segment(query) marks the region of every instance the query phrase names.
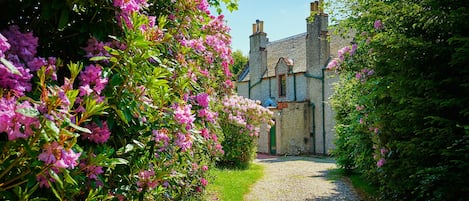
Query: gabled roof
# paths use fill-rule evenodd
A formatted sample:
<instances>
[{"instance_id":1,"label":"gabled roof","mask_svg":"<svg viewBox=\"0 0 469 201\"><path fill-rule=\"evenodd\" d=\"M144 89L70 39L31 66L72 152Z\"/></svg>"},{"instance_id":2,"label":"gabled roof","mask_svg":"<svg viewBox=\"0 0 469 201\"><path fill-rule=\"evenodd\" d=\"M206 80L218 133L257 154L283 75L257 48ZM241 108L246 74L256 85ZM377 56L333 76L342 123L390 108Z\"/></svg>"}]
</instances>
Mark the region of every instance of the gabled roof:
<instances>
[{"instance_id":1,"label":"gabled roof","mask_svg":"<svg viewBox=\"0 0 469 201\"><path fill-rule=\"evenodd\" d=\"M293 73L301 73L307 71L306 62L306 37L307 33L302 33L300 34L294 35L286 38L274 41L268 43L266 47L267 55L267 70L263 74L262 78L275 77L275 69L278 63L282 59L290 60L293 64ZM337 57L337 51L343 47L350 44L353 38L344 38L340 35L334 34L334 30L329 30L329 33L331 33L330 42L330 53L332 58ZM238 81L241 82L249 81L250 79L249 66L246 66L242 73L240 75ZM353 33L349 33L349 37L355 34Z\"/></svg>"}]
</instances>

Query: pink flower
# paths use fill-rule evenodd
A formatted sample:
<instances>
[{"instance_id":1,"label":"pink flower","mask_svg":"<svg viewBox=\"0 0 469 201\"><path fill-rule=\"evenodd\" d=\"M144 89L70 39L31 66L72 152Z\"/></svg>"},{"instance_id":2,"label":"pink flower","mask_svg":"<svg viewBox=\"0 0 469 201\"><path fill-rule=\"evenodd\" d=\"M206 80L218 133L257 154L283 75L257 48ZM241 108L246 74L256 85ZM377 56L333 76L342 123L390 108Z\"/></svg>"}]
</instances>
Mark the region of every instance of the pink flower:
<instances>
[{"instance_id":1,"label":"pink flower","mask_svg":"<svg viewBox=\"0 0 469 201\"><path fill-rule=\"evenodd\" d=\"M61 155L61 151L63 148L55 141L50 144L45 144L42 153L38 155L38 159L46 163L47 164L53 164L57 161L57 157L60 157Z\"/></svg>"},{"instance_id":2,"label":"pink flower","mask_svg":"<svg viewBox=\"0 0 469 201\"><path fill-rule=\"evenodd\" d=\"M79 74L80 85L83 86L89 85L90 88L93 87L93 90L97 93L95 94L100 95L102 90L103 90L108 82L108 78L102 78L102 67L99 65L90 65L85 68L86 69ZM81 93L79 94L82 94L82 92L80 89Z\"/></svg>"},{"instance_id":3,"label":"pink flower","mask_svg":"<svg viewBox=\"0 0 469 201\"><path fill-rule=\"evenodd\" d=\"M163 151L169 143L170 139L167 134L167 132L169 131L161 129L163 130L153 130L152 132L154 136L154 140L156 141L157 145L163 146L160 149L160 151Z\"/></svg>"},{"instance_id":4,"label":"pink flower","mask_svg":"<svg viewBox=\"0 0 469 201\"><path fill-rule=\"evenodd\" d=\"M358 111L360 111L364 109L365 107L366 106L358 105L356 107L357 112Z\"/></svg>"},{"instance_id":5,"label":"pink flower","mask_svg":"<svg viewBox=\"0 0 469 201\"><path fill-rule=\"evenodd\" d=\"M198 9L204 12L208 11L209 3L208 5L207 0L196 0L197 3L198 1L197 7Z\"/></svg>"},{"instance_id":6,"label":"pink flower","mask_svg":"<svg viewBox=\"0 0 469 201\"><path fill-rule=\"evenodd\" d=\"M55 162L55 166L61 168L65 168L74 169L78 164L78 160L81 154L82 153L75 153L73 150L69 149L68 151L62 149L61 158Z\"/></svg>"},{"instance_id":7,"label":"pink flower","mask_svg":"<svg viewBox=\"0 0 469 201\"><path fill-rule=\"evenodd\" d=\"M335 59L331 60L328 64L326 68L328 70L335 70L339 65L339 61L336 57Z\"/></svg>"},{"instance_id":8,"label":"pink flower","mask_svg":"<svg viewBox=\"0 0 469 201\"><path fill-rule=\"evenodd\" d=\"M102 126L99 126L95 123L94 122L89 125L85 126L91 131L91 134L87 133L84 133L80 136L82 136L82 139L87 139L98 144L102 144L106 142L109 138L111 134L111 133L108 128L107 123L108 122L104 121L102 122Z\"/></svg>"},{"instance_id":9,"label":"pink flower","mask_svg":"<svg viewBox=\"0 0 469 201\"><path fill-rule=\"evenodd\" d=\"M204 165L203 165L201 169L203 170L201 171L207 171L208 170L208 166Z\"/></svg>"},{"instance_id":10,"label":"pink flower","mask_svg":"<svg viewBox=\"0 0 469 201\"><path fill-rule=\"evenodd\" d=\"M6 98L2 97L0 100L0 133L5 132L8 136L9 141L14 140L18 138L27 138L34 134L34 129L39 128L40 124L38 119L34 117L26 116L19 112L18 111L23 109L30 110L30 109L35 110L28 101L26 101L18 105L15 98Z\"/></svg>"},{"instance_id":11,"label":"pink flower","mask_svg":"<svg viewBox=\"0 0 469 201\"><path fill-rule=\"evenodd\" d=\"M7 38L5 38L1 33L0 36L0 57L3 57L5 51L6 52L9 48L10 50L11 45L6 41L8 41Z\"/></svg>"},{"instance_id":12,"label":"pink flower","mask_svg":"<svg viewBox=\"0 0 469 201\"><path fill-rule=\"evenodd\" d=\"M36 54L37 52L38 42L38 38L33 36L33 33L31 32L24 33L20 32L20 30L18 26L14 25L10 26L8 30L7 30L2 33L4 37L8 39L9 44L11 45L8 54L11 54L16 55L21 59L26 62L28 62L32 60ZM4 45L3 49L7 46L5 45Z\"/></svg>"},{"instance_id":13,"label":"pink flower","mask_svg":"<svg viewBox=\"0 0 469 201\"><path fill-rule=\"evenodd\" d=\"M183 125L185 125L187 130L191 129L194 121L195 119L195 117L191 112L192 105L188 104L189 105L181 105L176 107L174 113L174 119L179 123Z\"/></svg>"},{"instance_id":14,"label":"pink flower","mask_svg":"<svg viewBox=\"0 0 469 201\"><path fill-rule=\"evenodd\" d=\"M378 160L377 165L378 168L383 166L385 164L386 160L383 158L382 158Z\"/></svg>"},{"instance_id":15,"label":"pink flower","mask_svg":"<svg viewBox=\"0 0 469 201\"><path fill-rule=\"evenodd\" d=\"M150 190L156 188L158 181L157 181L152 178L155 174L154 170L143 170L138 173L138 179L139 179L136 184L137 184L138 188L139 186L138 191L140 192L145 189L145 190L149 189Z\"/></svg>"},{"instance_id":16,"label":"pink flower","mask_svg":"<svg viewBox=\"0 0 469 201\"><path fill-rule=\"evenodd\" d=\"M82 162L81 164L80 162L80 168L86 172L87 177L90 179L96 180L98 179L98 175L104 173L101 166L89 165L86 164Z\"/></svg>"},{"instance_id":17,"label":"pink flower","mask_svg":"<svg viewBox=\"0 0 469 201\"><path fill-rule=\"evenodd\" d=\"M88 84L84 86L80 86L79 88L80 94L78 95L83 96L88 96L92 94L93 92L93 91Z\"/></svg>"},{"instance_id":18,"label":"pink flower","mask_svg":"<svg viewBox=\"0 0 469 201\"><path fill-rule=\"evenodd\" d=\"M202 186L206 186L208 183L208 182L205 178L201 178L200 181L202 185Z\"/></svg>"},{"instance_id":19,"label":"pink flower","mask_svg":"<svg viewBox=\"0 0 469 201\"><path fill-rule=\"evenodd\" d=\"M374 28L378 30L379 30L383 28L383 25L381 20L376 20L374 23Z\"/></svg>"},{"instance_id":20,"label":"pink flower","mask_svg":"<svg viewBox=\"0 0 469 201\"><path fill-rule=\"evenodd\" d=\"M176 138L175 144L179 147L180 147L183 152L186 151L192 147L192 143L191 136L189 134L185 135L182 133L178 133L177 136L177 140Z\"/></svg>"},{"instance_id":21,"label":"pink flower","mask_svg":"<svg viewBox=\"0 0 469 201\"><path fill-rule=\"evenodd\" d=\"M350 56L354 55L358 47L356 43L355 42L352 46L352 48L350 52Z\"/></svg>"},{"instance_id":22,"label":"pink flower","mask_svg":"<svg viewBox=\"0 0 469 201\"><path fill-rule=\"evenodd\" d=\"M39 187L42 188L50 188L49 181L49 179L43 175L38 175L37 174L36 179L39 183Z\"/></svg>"},{"instance_id":23,"label":"pink flower","mask_svg":"<svg viewBox=\"0 0 469 201\"><path fill-rule=\"evenodd\" d=\"M208 107L210 102L210 98L208 94L204 93L199 93L201 94L198 94L195 98L198 104L203 107L206 108Z\"/></svg>"},{"instance_id":24,"label":"pink flower","mask_svg":"<svg viewBox=\"0 0 469 201\"><path fill-rule=\"evenodd\" d=\"M204 128L201 130L201 136L205 138L203 139L209 139L210 138L210 134L208 129Z\"/></svg>"}]
</instances>

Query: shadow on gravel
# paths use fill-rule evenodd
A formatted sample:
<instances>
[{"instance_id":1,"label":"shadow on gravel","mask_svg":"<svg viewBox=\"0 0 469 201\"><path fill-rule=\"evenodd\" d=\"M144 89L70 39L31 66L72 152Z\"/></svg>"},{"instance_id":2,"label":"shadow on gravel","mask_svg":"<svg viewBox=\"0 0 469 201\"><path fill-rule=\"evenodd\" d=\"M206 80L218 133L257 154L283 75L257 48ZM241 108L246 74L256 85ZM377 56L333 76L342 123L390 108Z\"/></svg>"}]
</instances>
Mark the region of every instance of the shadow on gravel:
<instances>
[{"instance_id":1,"label":"shadow on gravel","mask_svg":"<svg viewBox=\"0 0 469 201\"><path fill-rule=\"evenodd\" d=\"M296 161L311 161L319 163L336 163L334 162L336 161L331 158L327 158L325 157L321 158L316 156L310 157L312 156L278 156L262 155L258 155L257 159L256 160L262 163L262 162L267 163L275 163L279 162Z\"/></svg>"}]
</instances>

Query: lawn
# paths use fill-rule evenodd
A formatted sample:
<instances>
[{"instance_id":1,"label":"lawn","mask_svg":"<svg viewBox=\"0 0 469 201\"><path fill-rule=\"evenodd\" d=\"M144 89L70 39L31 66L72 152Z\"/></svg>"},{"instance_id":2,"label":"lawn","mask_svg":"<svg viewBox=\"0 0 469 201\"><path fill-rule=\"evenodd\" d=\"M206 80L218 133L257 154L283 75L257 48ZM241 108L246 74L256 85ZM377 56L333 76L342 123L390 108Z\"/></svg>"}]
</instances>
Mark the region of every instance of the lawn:
<instances>
[{"instance_id":1,"label":"lawn","mask_svg":"<svg viewBox=\"0 0 469 201\"><path fill-rule=\"evenodd\" d=\"M250 191L250 187L263 176L263 166L256 164L251 164L249 168L241 170L223 169L213 169L210 174L213 175L212 183L208 184L208 189L207 200L216 200L215 198L224 201L243 201L244 195Z\"/></svg>"}]
</instances>

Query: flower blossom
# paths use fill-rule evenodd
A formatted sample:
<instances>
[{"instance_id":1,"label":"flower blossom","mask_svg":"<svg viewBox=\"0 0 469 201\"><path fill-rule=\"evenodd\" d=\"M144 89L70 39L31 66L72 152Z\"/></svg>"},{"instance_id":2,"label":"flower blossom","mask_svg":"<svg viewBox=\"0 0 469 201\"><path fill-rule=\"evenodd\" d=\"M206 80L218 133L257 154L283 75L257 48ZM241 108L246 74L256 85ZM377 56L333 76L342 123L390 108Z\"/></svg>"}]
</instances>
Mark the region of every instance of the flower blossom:
<instances>
[{"instance_id":1,"label":"flower blossom","mask_svg":"<svg viewBox=\"0 0 469 201\"><path fill-rule=\"evenodd\" d=\"M164 151L167 146L168 146L170 139L168 135L167 134L168 130L164 129L160 129L162 130L153 130L152 133L154 136L154 138L155 142L161 146L160 151Z\"/></svg>"},{"instance_id":2,"label":"flower blossom","mask_svg":"<svg viewBox=\"0 0 469 201\"><path fill-rule=\"evenodd\" d=\"M98 144L102 144L106 142L109 138L111 134L111 132L110 132L106 121L102 121L102 126L99 126L95 123L94 122L87 126L86 126L91 132L91 134L87 133L84 133L80 136L82 136L82 139L87 139L93 142Z\"/></svg>"},{"instance_id":3,"label":"flower blossom","mask_svg":"<svg viewBox=\"0 0 469 201\"><path fill-rule=\"evenodd\" d=\"M192 147L192 143L193 143L190 135L188 134L178 133L177 135L177 139L175 140L175 144L179 147L180 147L183 152L186 151Z\"/></svg>"},{"instance_id":4,"label":"flower blossom","mask_svg":"<svg viewBox=\"0 0 469 201\"><path fill-rule=\"evenodd\" d=\"M81 94L89 94L90 92L90 87L98 95L100 95L102 91L105 87L108 82L108 79L102 77L102 67L99 65L90 65L85 68L85 70L81 72L79 76L80 84L81 85L80 90Z\"/></svg>"},{"instance_id":5,"label":"flower blossom","mask_svg":"<svg viewBox=\"0 0 469 201\"><path fill-rule=\"evenodd\" d=\"M62 168L67 168L71 169L76 168L74 167L78 165L78 160L81 154L82 153L76 153L71 149L66 150L60 145L56 142L54 142L44 145L43 151L42 153L38 155L38 159L46 163L47 164L54 164L55 167Z\"/></svg>"},{"instance_id":6,"label":"flower blossom","mask_svg":"<svg viewBox=\"0 0 469 201\"><path fill-rule=\"evenodd\" d=\"M376 20L374 23L374 28L377 30L381 30L383 27L382 21L380 20Z\"/></svg>"},{"instance_id":7,"label":"flower blossom","mask_svg":"<svg viewBox=\"0 0 469 201\"><path fill-rule=\"evenodd\" d=\"M60 159L56 161L55 166L61 168L65 168L74 169L78 164L78 160L81 154L82 153L76 153L72 150L71 149L67 150L62 149L61 152L61 157Z\"/></svg>"},{"instance_id":8,"label":"flower blossom","mask_svg":"<svg viewBox=\"0 0 469 201\"><path fill-rule=\"evenodd\" d=\"M383 166L385 164L386 160L384 158L380 158L377 162L377 166L378 168Z\"/></svg>"},{"instance_id":9,"label":"flower blossom","mask_svg":"<svg viewBox=\"0 0 469 201\"><path fill-rule=\"evenodd\" d=\"M86 175L89 179L96 180L98 179L98 175L99 175L105 172L103 170L102 168L104 167L100 166L92 165L88 165L82 162L79 166L86 174Z\"/></svg>"},{"instance_id":10,"label":"flower blossom","mask_svg":"<svg viewBox=\"0 0 469 201\"><path fill-rule=\"evenodd\" d=\"M25 109L28 110L33 108L30 103L26 101L17 106L16 98L8 98L2 97L0 100L0 133L5 132L8 136L8 140L12 141L19 138L27 138L34 134L34 128L39 128L40 124L38 118L27 116L17 111Z\"/></svg>"},{"instance_id":11,"label":"flower blossom","mask_svg":"<svg viewBox=\"0 0 469 201\"><path fill-rule=\"evenodd\" d=\"M185 125L187 130L191 129L193 125L194 119L195 121L195 116L191 113L191 109L192 105L188 104L189 105L180 105L175 108L174 115L174 119L180 124Z\"/></svg>"},{"instance_id":12,"label":"flower blossom","mask_svg":"<svg viewBox=\"0 0 469 201\"><path fill-rule=\"evenodd\" d=\"M146 191L147 189L150 190L156 188L157 184L158 186L158 181L154 180L152 178L155 174L154 170L143 170L138 173L138 177L137 186L139 187L138 190L140 192L145 189Z\"/></svg>"},{"instance_id":13,"label":"flower blossom","mask_svg":"<svg viewBox=\"0 0 469 201\"><path fill-rule=\"evenodd\" d=\"M11 45L6 41L8 41L7 38L5 38L1 33L0 35L0 57L3 57L4 56L4 52L6 52L9 48L10 50Z\"/></svg>"},{"instance_id":14,"label":"flower blossom","mask_svg":"<svg viewBox=\"0 0 469 201\"><path fill-rule=\"evenodd\" d=\"M206 108L209 106L210 98L208 94L206 93L200 93L202 94L198 94L195 98L198 104L203 107Z\"/></svg>"}]
</instances>

